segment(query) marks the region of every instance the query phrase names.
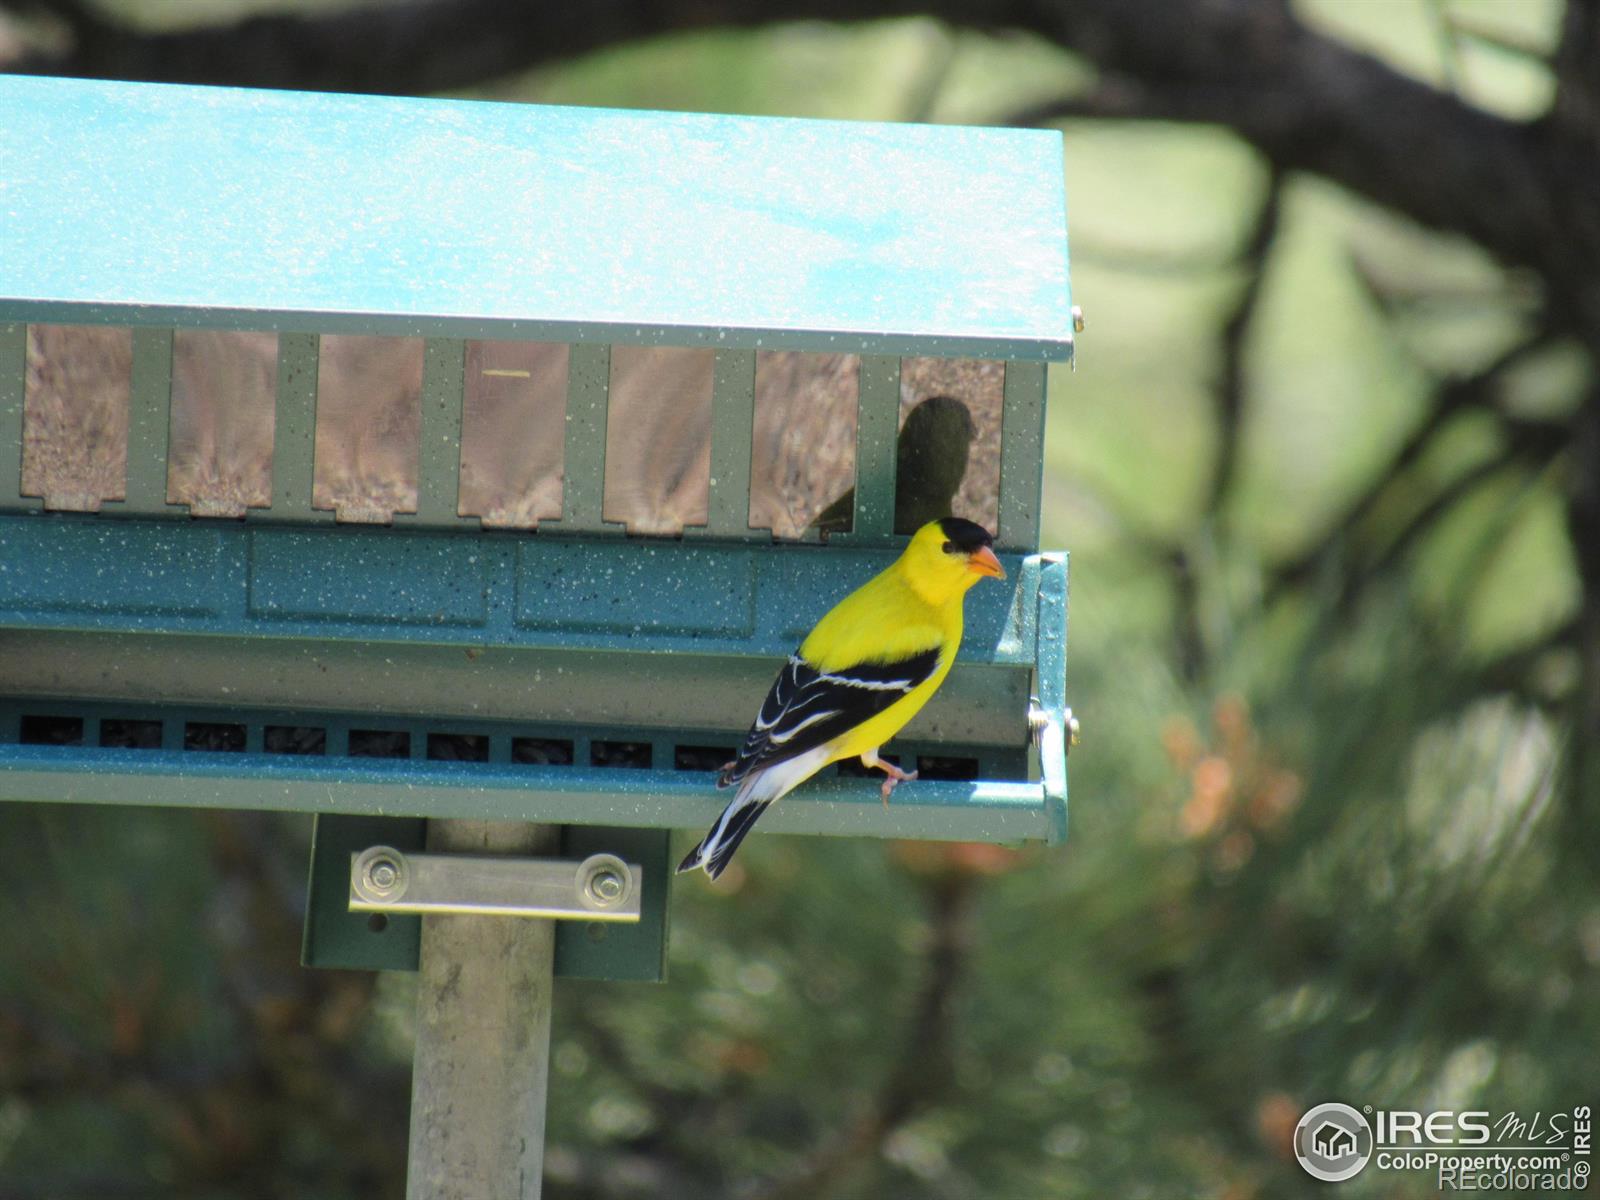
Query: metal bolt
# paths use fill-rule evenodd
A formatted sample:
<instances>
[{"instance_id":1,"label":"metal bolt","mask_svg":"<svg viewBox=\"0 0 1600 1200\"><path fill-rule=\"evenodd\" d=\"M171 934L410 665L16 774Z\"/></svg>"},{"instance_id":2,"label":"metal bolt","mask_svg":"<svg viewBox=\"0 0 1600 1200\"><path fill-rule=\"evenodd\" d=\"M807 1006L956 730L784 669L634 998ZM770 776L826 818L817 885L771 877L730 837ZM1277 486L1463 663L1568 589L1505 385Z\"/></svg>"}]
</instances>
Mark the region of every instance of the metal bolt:
<instances>
[{"instance_id":1,"label":"metal bolt","mask_svg":"<svg viewBox=\"0 0 1600 1200\"><path fill-rule=\"evenodd\" d=\"M1048 715L1039 703L1038 698L1030 698L1028 714L1028 727L1030 739L1035 746L1039 746L1050 723ZM1080 737L1080 726L1078 720L1069 707L1062 714L1067 737L1067 750L1079 744Z\"/></svg>"},{"instance_id":2,"label":"metal bolt","mask_svg":"<svg viewBox=\"0 0 1600 1200\"><path fill-rule=\"evenodd\" d=\"M1079 333L1083 332L1085 328L1085 319L1081 307L1074 305L1071 310L1074 332Z\"/></svg>"},{"instance_id":3,"label":"metal bolt","mask_svg":"<svg viewBox=\"0 0 1600 1200\"><path fill-rule=\"evenodd\" d=\"M1028 727L1030 739L1035 746L1040 745L1044 734L1048 727L1049 723L1048 715L1035 697L1030 699L1028 714Z\"/></svg>"},{"instance_id":4,"label":"metal bolt","mask_svg":"<svg viewBox=\"0 0 1600 1200\"><path fill-rule=\"evenodd\" d=\"M394 887L400 876L399 866L394 860L387 857L375 857L368 864L366 870L366 881L375 892L387 892Z\"/></svg>"},{"instance_id":5,"label":"metal bolt","mask_svg":"<svg viewBox=\"0 0 1600 1200\"><path fill-rule=\"evenodd\" d=\"M405 894L408 888L408 875L404 856L392 847L372 846L357 856L353 868L353 885L357 893L369 901L393 902Z\"/></svg>"},{"instance_id":6,"label":"metal bolt","mask_svg":"<svg viewBox=\"0 0 1600 1200\"><path fill-rule=\"evenodd\" d=\"M608 854L598 854L586 859L580 870L580 889L590 904L597 908L613 908L623 902L629 890L629 872L625 864L616 856Z\"/></svg>"},{"instance_id":7,"label":"metal bolt","mask_svg":"<svg viewBox=\"0 0 1600 1200\"><path fill-rule=\"evenodd\" d=\"M376 888L380 890L386 890L392 887L398 877L398 871L396 865L387 859L379 859L369 867L369 882Z\"/></svg>"}]
</instances>

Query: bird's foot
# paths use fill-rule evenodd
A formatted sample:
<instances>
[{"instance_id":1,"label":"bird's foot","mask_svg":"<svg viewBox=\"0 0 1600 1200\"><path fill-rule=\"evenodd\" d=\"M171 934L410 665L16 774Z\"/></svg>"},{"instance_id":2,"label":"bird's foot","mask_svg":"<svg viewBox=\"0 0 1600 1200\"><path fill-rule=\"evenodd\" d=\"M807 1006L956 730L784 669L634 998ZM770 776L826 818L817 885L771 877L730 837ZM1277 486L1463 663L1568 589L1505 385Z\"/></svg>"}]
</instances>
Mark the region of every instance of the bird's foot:
<instances>
[{"instance_id":1,"label":"bird's foot","mask_svg":"<svg viewBox=\"0 0 1600 1200\"><path fill-rule=\"evenodd\" d=\"M884 807L888 807L891 795L895 788L902 782L913 781L918 778L918 771L905 772L887 761L874 764L887 773L881 788L880 793Z\"/></svg>"}]
</instances>

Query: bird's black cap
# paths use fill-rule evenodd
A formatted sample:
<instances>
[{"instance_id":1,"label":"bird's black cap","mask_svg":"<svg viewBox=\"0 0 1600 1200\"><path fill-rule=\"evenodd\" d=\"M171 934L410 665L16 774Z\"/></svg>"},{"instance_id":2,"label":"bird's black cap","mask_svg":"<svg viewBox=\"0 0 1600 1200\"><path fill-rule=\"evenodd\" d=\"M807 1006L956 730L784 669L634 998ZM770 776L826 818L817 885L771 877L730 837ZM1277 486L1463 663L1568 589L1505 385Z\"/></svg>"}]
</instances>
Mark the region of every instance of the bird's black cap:
<instances>
[{"instance_id":1,"label":"bird's black cap","mask_svg":"<svg viewBox=\"0 0 1600 1200\"><path fill-rule=\"evenodd\" d=\"M993 541L992 536L981 526L969 520L952 516L940 519L939 524L947 542L946 550L953 548L969 555L982 547L992 547Z\"/></svg>"}]
</instances>

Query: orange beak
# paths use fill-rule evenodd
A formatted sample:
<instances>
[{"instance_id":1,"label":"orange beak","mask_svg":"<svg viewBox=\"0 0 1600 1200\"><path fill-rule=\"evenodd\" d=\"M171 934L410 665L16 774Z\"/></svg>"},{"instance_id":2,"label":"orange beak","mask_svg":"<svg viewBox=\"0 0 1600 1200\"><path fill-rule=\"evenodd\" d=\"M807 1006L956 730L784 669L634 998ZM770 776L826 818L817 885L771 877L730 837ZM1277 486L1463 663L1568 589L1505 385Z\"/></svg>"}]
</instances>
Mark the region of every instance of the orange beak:
<instances>
[{"instance_id":1,"label":"orange beak","mask_svg":"<svg viewBox=\"0 0 1600 1200\"><path fill-rule=\"evenodd\" d=\"M969 556L969 570L979 575L1001 579L1005 578L1006 574L999 560L990 548L981 546Z\"/></svg>"}]
</instances>

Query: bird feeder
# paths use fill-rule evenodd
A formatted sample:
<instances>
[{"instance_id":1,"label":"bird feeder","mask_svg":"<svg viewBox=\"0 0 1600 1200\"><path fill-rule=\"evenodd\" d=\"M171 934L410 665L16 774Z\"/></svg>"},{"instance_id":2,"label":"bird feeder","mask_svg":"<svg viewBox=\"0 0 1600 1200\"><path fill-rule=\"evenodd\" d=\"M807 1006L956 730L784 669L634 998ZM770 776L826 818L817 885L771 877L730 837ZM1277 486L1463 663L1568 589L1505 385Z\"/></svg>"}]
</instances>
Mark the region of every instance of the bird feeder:
<instances>
[{"instance_id":1,"label":"bird feeder","mask_svg":"<svg viewBox=\"0 0 1600 1200\"><path fill-rule=\"evenodd\" d=\"M0 150L0 801L289 810L316 818L304 956L310 966L416 968L425 913L552 928L556 974L649 981L663 977L672 829L703 829L721 808L712 773L739 741L778 667L819 615L896 557L896 437L903 414L928 394L954 395L972 411L989 494L957 499L992 530L1009 578L971 593L960 659L940 694L890 748L924 768L884 806L875 781L827 772L767 814L762 833L1010 842L1059 840L1066 833L1066 555L1038 551L1046 366L1072 356L1061 138L1056 132L769 119L0 77L0 104L14 133ZM428 823L520 823L543 832L465 871L459 845L426 845ZM853 492L847 530L809 526L818 462Z\"/></svg>"}]
</instances>

